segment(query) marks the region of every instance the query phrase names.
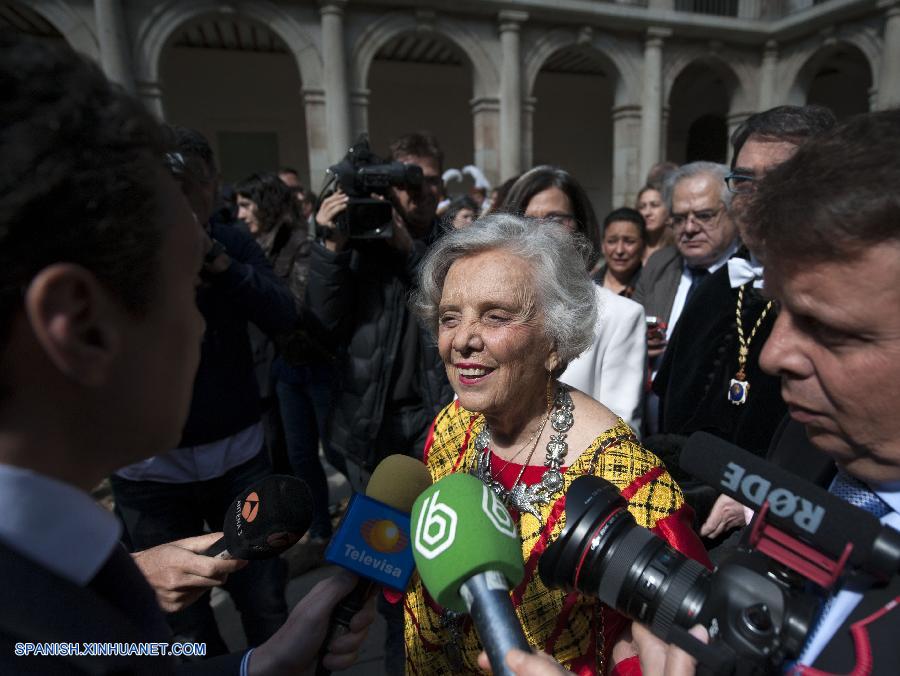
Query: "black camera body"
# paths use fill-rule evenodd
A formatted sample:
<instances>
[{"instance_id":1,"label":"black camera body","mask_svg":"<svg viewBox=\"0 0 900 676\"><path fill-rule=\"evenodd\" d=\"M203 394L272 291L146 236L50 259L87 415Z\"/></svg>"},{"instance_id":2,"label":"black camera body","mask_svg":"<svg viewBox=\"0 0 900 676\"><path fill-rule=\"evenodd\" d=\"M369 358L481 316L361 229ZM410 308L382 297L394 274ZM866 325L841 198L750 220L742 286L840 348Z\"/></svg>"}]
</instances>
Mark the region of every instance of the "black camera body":
<instances>
[{"instance_id":1,"label":"black camera body","mask_svg":"<svg viewBox=\"0 0 900 676\"><path fill-rule=\"evenodd\" d=\"M816 599L803 593L803 580L785 571L772 572L768 557L743 547L729 562L713 572L672 548L666 541L638 526L627 509L627 502L612 483L595 476L583 476L573 481L566 496L566 525L558 540L545 550L538 567L542 579L548 587L561 587L594 596L632 619L648 626L660 639L683 646L715 674L773 674L775 665L798 655L817 607ZM711 639L708 647L692 640L686 630L698 623L709 628Z\"/></svg>"},{"instance_id":2,"label":"black camera body","mask_svg":"<svg viewBox=\"0 0 900 676\"><path fill-rule=\"evenodd\" d=\"M335 218L335 225L338 231L352 239L374 239L389 238L392 233L392 206L388 198L390 187L402 187L410 189L420 189L423 182L423 173L420 166L398 162L386 162L370 151L367 138L363 135L340 162L330 167L328 172L337 184L349 198L346 210ZM379 195L381 199L372 196Z\"/></svg>"},{"instance_id":3,"label":"black camera body","mask_svg":"<svg viewBox=\"0 0 900 676\"><path fill-rule=\"evenodd\" d=\"M558 539L544 553L539 564L540 577L548 587L560 587L594 596L632 619L647 625L656 635L697 657L701 673L749 675L779 673L781 665L800 656L822 599L837 590L839 581L865 580L867 584L886 584L900 573L900 532L883 525L872 515L735 446L700 431L689 438L680 455L681 468L757 512L749 527L744 530L737 552L713 572L672 548L667 542L636 524L616 486L603 479L587 475L573 481L566 495L566 524ZM703 644L687 632L696 623L709 629L710 644Z\"/></svg>"}]
</instances>

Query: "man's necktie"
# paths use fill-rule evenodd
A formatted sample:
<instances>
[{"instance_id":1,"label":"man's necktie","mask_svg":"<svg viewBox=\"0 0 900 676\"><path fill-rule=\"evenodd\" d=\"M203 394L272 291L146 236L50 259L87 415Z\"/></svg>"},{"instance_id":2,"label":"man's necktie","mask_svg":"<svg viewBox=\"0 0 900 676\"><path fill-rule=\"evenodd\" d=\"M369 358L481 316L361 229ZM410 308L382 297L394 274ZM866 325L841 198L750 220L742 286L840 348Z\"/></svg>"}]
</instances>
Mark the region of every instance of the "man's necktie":
<instances>
[{"instance_id":1,"label":"man's necktie","mask_svg":"<svg viewBox=\"0 0 900 676\"><path fill-rule=\"evenodd\" d=\"M892 510L888 505L861 481L846 473L843 468L839 468L829 492L852 505L867 512L880 519ZM808 647L821 629L824 619L829 613L840 590L834 589L831 596L824 602L819 614L814 620L804 648Z\"/></svg>"},{"instance_id":2,"label":"man's necktie","mask_svg":"<svg viewBox=\"0 0 900 676\"><path fill-rule=\"evenodd\" d=\"M705 267L694 267L688 266L688 270L691 276L691 281L685 300L686 305L698 286L710 273Z\"/></svg>"}]
</instances>

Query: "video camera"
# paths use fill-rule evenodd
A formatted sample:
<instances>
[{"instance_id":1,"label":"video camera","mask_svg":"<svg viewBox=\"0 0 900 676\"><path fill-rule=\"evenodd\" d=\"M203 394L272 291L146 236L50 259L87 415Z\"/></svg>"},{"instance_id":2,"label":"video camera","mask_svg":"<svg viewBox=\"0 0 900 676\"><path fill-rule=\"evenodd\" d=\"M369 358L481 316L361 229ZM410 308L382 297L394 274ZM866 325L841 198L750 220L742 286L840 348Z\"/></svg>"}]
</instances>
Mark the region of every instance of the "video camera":
<instances>
[{"instance_id":1,"label":"video camera","mask_svg":"<svg viewBox=\"0 0 900 676\"><path fill-rule=\"evenodd\" d=\"M882 582L900 572L900 533L882 525L875 517L717 437L701 432L691 436L681 455L682 468L743 504L758 510L734 555L712 573L647 530L637 526L616 486L601 478L586 475L573 481L566 495L566 525L557 541L544 552L538 567L544 584L592 595L636 621L646 624L662 640L677 645L697 658L702 673L751 675L777 673L779 665L800 655L819 605L820 595L811 590L809 581L826 591L833 591L838 580L860 577ZM709 646L695 639L687 630L698 622L709 629Z\"/></svg>"},{"instance_id":2,"label":"video camera","mask_svg":"<svg viewBox=\"0 0 900 676\"><path fill-rule=\"evenodd\" d=\"M423 182L423 171L418 165L399 162L386 162L372 152L366 136L362 135L339 163L328 168L327 172L349 198L346 210L335 218L335 225L338 231L353 239L370 239L389 238L392 233L391 223L392 219L390 200L371 197L374 193L387 199L390 187L404 187L408 189L420 189Z\"/></svg>"}]
</instances>

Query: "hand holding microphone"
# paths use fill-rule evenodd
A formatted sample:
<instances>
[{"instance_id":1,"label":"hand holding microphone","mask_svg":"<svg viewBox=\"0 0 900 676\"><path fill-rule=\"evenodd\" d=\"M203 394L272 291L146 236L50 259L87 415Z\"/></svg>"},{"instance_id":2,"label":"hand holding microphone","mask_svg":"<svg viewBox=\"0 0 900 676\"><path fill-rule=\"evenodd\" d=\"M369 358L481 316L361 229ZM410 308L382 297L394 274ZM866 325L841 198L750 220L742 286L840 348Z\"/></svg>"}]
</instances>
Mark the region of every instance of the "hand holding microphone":
<instances>
[{"instance_id":1,"label":"hand holding microphone","mask_svg":"<svg viewBox=\"0 0 900 676\"><path fill-rule=\"evenodd\" d=\"M210 533L163 544L132 554L132 559L153 589L162 610L166 612L175 612L186 608L196 601L208 590L224 583L228 575L241 569L248 564L244 559L224 559L207 557L204 553L213 543L222 538L222 533Z\"/></svg>"},{"instance_id":2,"label":"hand holding microphone","mask_svg":"<svg viewBox=\"0 0 900 676\"><path fill-rule=\"evenodd\" d=\"M493 673L508 676L514 674L504 660L511 649L531 651L509 597L509 589L519 583L524 575L520 537L508 510L494 493L480 481L468 474L451 474L433 485L417 499L412 512L413 555L424 586L439 604L454 611L470 613L477 633L486 650Z\"/></svg>"},{"instance_id":3,"label":"hand holding microphone","mask_svg":"<svg viewBox=\"0 0 900 676\"><path fill-rule=\"evenodd\" d=\"M204 552L207 556L253 560L270 558L279 555L298 541L309 528L312 517L312 495L307 485L302 480L286 475L272 474L253 484L240 493L226 511L223 527L224 536Z\"/></svg>"},{"instance_id":4,"label":"hand holding microphone","mask_svg":"<svg viewBox=\"0 0 900 676\"><path fill-rule=\"evenodd\" d=\"M173 612L187 608L211 588L222 584L228 575L244 567L247 560L270 558L278 555L296 542L310 526L312 511L312 496L305 483L293 477L282 475L271 475L244 490L226 511L222 533L211 533L163 544L132 554L133 560L155 592L161 608L166 612Z\"/></svg>"},{"instance_id":5,"label":"hand holding microphone","mask_svg":"<svg viewBox=\"0 0 900 676\"><path fill-rule=\"evenodd\" d=\"M375 469L368 483L365 495L357 494L353 496L346 513L326 552L326 560L356 573L360 578L355 588L337 605L332 613L323 649L349 630L351 618L358 613L379 583L400 591L405 590L414 566L409 544L409 514L416 497L431 484L431 477L426 467L416 459L401 455L391 455L384 459ZM320 662L316 672L318 676L330 673Z\"/></svg>"}]
</instances>

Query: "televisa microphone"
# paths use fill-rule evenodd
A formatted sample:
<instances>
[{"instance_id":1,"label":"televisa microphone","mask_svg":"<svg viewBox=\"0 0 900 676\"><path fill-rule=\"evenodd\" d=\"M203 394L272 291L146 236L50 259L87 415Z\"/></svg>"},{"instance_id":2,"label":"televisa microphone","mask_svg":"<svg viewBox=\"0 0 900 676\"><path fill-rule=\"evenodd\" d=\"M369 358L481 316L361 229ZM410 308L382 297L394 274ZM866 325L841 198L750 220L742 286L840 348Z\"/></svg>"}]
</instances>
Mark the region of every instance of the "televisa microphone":
<instances>
[{"instance_id":1,"label":"televisa microphone","mask_svg":"<svg viewBox=\"0 0 900 676\"><path fill-rule=\"evenodd\" d=\"M292 476L272 474L244 489L234 500L226 511L223 526L223 537L205 551L205 555L221 558L264 559L277 556L297 542L310 527L312 516L312 494L306 483Z\"/></svg>"},{"instance_id":2,"label":"televisa microphone","mask_svg":"<svg viewBox=\"0 0 900 676\"><path fill-rule=\"evenodd\" d=\"M409 542L410 524L410 511L416 498L432 483L431 475L423 463L412 457L396 454L387 457L378 464L368 482L365 495L357 493L352 497L345 514L326 551L325 559L361 576L356 586L334 609L316 669L317 676L324 676L330 672L321 665L321 659L333 639L348 632L351 619L362 607L378 584L404 592L415 566Z\"/></svg>"},{"instance_id":3,"label":"televisa microphone","mask_svg":"<svg viewBox=\"0 0 900 676\"><path fill-rule=\"evenodd\" d=\"M835 558L846 557L847 569L856 569L883 579L900 572L900 533L889 527L883 526L875 516L853 506L821 488L742 449L705 432L696 432L690 436L682 451L680 465L686 471L745 505L758 509L767 504L766 519L783 531L812 545L818 550Z\"/></svg>"},{"instance_id":4,"label":"televisa microphone","mask_svg":"<svg viewBox=\"0 0 900 676\"><path fill-rule=\"evenodd\" d=\"M509 590L520 582L524 575L521 544L517 528L507 508L493 491L470 474L457 473L446 476L418 497L412 511L413 555L423 584L437 603L451 610L469 613L488 656L493 675L513 676L505 661L506 654L512 649L531 651L510 599Z\"/></svg>"}]
</instances>

